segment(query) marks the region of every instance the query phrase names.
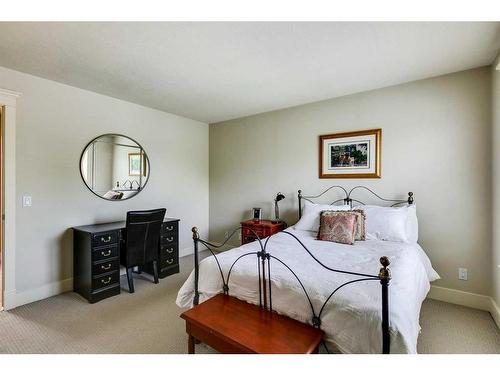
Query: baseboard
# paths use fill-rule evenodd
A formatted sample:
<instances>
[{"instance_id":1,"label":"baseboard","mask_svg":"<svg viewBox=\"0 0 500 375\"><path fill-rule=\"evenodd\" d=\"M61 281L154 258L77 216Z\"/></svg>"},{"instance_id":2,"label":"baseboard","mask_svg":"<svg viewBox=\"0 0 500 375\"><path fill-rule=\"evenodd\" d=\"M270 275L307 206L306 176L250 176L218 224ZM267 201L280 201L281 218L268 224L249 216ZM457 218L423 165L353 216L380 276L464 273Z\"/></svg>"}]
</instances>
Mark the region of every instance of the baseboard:
<instances>
[{"instance_id":1,"label":"baseboard","mask_svg":"<svg viewBox=\"0 0 500 375\"><path fill-rule=\"evenodd\" d=\"M40 287L25 291L6 291L4 295L5 303L4 309L7 310L33 302L66 292L73 290L73 277L60 281L47 284Z\"/></svg>"},{"instance_id":2,"label":"baseboard","mask_svg":"<svg viewBox=\"0 0 500 375\"><path fill-rule=\"evenodd\" d=\"M428 298L487 311L491 314L497 326L500 328L500 309L493 299L489 296L436 286L431 286ZM61 281L51 283L34 289L19 292L15 291L5 291L5 304L4 309L7 310L69 291L73 290L73 278L69 278ZM190 256L193 252L192 247L179 250L179 257Z\"/></svg>"},{"instance_id":3,"label":"baseboard","mask_svg":"<svg viewBox=\"0 0 500 375\"><path fill-rule=\"evenodd\" d=\"M467 292L443 287L436 286L432 286L428 295L429 298L451 303L474 308L482 310L489 311L491 306L491 297L484 295Z\"/></svg>"},{"instance_id":4,"label":"baseboard","mask_svg":"<svg viewBox=\"0 0 500 375\"><path fill-rule=\"evenodd\" d=\"M493 298L491 298L491 308L490 312L497 326L500 330L500 309L498 305L495 302Z\"/></svg>"},{"instance_id":5,"label":"baseboard","mask_svg":"<svg viewBox=\"0 0 500 375\"><path fill-rule=\"evenodd\" d=\"M73 290L73 278L70 278L44 285L40 287L24 291L4 291L4 310L10 310L14 308L50 297ZM193 254L193 249L190 247L179 250L179 256L182 257Z\"/></svg>"},{"instance_id":6,"label":"baseboard","mask_svg":"<svg viewBox=\"0 0 500 375\"><path fill-rule=\"evenodd\" d=\"M194 249L191 247L179 250L179 257L183 257L188 256L194 254ZM219 252L231 249L238 246L231 244L225 244L227 245L220 249L214 249L214 252ZM205 247L206 246L199 246L199 252L208 251ZM222 243L210 241L210 243L217 246L221 246L223 244Z\"/></svg>"},{"instance_id":7,"label":"baseboard","mask_svg":"<svg viewBox=\"0 0 500 375\"><path fill-rule=\"evenodd\" d=\"M464 306L478 309L490 312L498 328L500 328L500 310L493 299L489 296L467 292L438 286L431 286L428 298Z\"/></svg>"}]
</instances>

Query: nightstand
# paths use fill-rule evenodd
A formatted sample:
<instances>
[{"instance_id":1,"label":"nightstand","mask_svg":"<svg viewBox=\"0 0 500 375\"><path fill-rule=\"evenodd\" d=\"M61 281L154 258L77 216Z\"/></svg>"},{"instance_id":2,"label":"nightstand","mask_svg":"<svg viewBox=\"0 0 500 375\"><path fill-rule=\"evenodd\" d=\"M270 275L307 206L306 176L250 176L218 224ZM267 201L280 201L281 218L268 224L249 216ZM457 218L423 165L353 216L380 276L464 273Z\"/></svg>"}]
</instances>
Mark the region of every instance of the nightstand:
<instances>
[{"instance_id":1,"label":"nightstand","mask_svg":"<svg viewBox=\"0 0 500 375\"><path fill-rule=\"evenodd\" d=\"M283 220L278 223L274 223L270 220L249 220L241 222L242 231L241 236L241 245L257 240L253 232L255 232L261 239L269 236L283 230L287 228L287 225Z\"/></svg>"}]
</instances>

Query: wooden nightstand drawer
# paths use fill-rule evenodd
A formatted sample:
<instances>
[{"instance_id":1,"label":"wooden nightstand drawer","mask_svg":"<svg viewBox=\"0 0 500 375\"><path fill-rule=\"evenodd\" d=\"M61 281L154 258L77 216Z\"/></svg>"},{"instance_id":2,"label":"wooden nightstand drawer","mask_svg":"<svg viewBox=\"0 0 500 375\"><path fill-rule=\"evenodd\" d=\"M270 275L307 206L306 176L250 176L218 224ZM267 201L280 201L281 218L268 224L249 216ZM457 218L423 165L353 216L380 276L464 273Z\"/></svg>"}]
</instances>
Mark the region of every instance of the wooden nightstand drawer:
<instances>
[{"instance_id":1,"label":"wooden nightstand drawer","mask_svg":"<svg viewBox=\"0 0 500 375\"><path fill-rule=\"evenodd\" d=\"M257 236L261 239L277 233L282 230L286 229L287 225L286 223L282 221L274 224L271 220L261 220L257 221L253 220L249 220L247 221L241 222L241 244L245 244L256 240Z\"/></svg>"},{"instance_id":2,"label":"wooden nightstand drawer","mask_svg":"<svg viewBox=\"0 0 500 375\"><path fill-rule=\"evenodd\" d=\"M242 235L245 236L255 236L256 235L262 238L265 234L263 229L259 228L251 228L243 227L242 230Z\"/></svg>"}]
</instances>

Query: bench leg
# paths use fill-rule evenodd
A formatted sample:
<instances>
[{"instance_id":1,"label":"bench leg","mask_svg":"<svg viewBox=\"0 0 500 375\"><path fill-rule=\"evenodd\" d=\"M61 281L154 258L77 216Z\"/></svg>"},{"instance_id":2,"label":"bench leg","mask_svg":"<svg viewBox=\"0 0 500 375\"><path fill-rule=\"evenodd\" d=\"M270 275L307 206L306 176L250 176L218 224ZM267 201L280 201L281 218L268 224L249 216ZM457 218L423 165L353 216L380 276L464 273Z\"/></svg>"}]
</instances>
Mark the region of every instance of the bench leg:
<instances>
[{"instance_id":1,"label":"bench leg","mask_svg":"<svg viewBox=\"0 0 500 375\"><path fill-rule=\"evenodd\" d=\"M195 338L193 336L189 335L188 338L188 354L195 354Z\"/></svg>"}]
</instances>

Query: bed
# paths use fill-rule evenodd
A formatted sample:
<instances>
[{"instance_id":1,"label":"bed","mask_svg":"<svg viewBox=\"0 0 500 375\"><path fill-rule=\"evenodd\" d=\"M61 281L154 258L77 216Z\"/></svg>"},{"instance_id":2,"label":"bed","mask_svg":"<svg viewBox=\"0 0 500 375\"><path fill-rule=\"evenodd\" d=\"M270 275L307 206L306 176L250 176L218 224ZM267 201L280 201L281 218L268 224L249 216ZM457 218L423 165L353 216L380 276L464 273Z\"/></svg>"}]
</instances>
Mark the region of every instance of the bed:
<instances>
[{"instance_id":1,"label":"bed","mask_svg":"<svg viewBox=\"0 0 500 375\"><path fill-rule=\"evenodd\" d=\"M388 307L385 322L388 326L387 333L390 337L390 353L416 353L419 330L419 317L421 305L430 288L430 282L439 278L423 249L416 243L408 243L370 239L350 245L316 240L315 232L291 228L260 241L256 241L207 258L200 262L196 259L195 268L178 293L177 305L185 309L223 292L250 303L260 305L300 321L321 327L325 334L324 344L327 351L345 353L382 353L387 340L380 340L384 333L383 285L372 276L379 274L379 259L386 257L390 262L391 279L386 300ZM268 261L265 265L262 256L254 256L264 251ZM352 192L346 192L344 203L351 198ZM304 198L299 191L299 201ZM262 273L266 275L262 283ZM210 244L198 239L203 244Z\"/></svg>"}]
</instances>

